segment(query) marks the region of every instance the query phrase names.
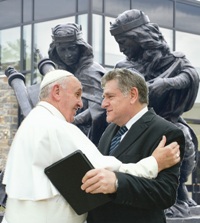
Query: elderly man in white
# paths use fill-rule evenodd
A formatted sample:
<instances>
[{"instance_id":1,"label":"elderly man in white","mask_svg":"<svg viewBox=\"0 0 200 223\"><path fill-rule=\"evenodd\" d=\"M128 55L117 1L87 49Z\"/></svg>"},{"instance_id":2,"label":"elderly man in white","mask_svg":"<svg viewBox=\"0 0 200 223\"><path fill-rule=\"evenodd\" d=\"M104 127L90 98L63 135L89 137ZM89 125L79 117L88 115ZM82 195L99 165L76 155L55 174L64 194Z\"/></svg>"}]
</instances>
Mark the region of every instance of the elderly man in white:
<instances>
[{"instance_id":1,"label":"elderly man in white","mask_svg":"<svg viewBox=\"0 0 200 223\"><path fill-rule=\"evenodd\" d=\"M21 124L15 136L8 157L3 182L6 186L6 192L8 196L3 223L84 223L87 213L82 215L77 215L67 202L59 193L49 180L44 173L44 168L77 150L81 149L89 159L95 168L105 168L115 171L121 171L140 176L151 178L157 177L158 172L175 164L181 160L176 156L179 151L179 146L176 142L164 147L165 143L165 136L151 156L135 164L123 164L118 160L111 156L103 156L94 145L76 126L72 124L77 111L82 105L81 94L82 96L82 85L74 75L66 71L60 70L55 70L46 74L41 84L40 101L34 109L29 114Z\"/></svg>"}]
</instances>

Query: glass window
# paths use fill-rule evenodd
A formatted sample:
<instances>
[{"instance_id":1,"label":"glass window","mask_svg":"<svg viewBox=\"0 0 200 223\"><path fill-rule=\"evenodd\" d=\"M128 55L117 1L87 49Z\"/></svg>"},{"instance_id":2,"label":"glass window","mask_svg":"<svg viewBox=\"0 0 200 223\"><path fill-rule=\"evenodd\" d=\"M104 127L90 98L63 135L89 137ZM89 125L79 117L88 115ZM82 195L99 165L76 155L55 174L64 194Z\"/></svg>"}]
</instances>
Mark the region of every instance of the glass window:
<instances>
[{"instance_id":1,"label":"glass window","mask_svg":"<svg viewBox=\"0 0 200 223\"><path fill-rule=\"evenodd\" d=\"M84 15L79 15L78 18L78 24L82 26L83 39L87 42L88 40L88 15L86 14L82 14Z\"/></svg>"},{"instance_id":2,"label":"glass window","mask_svg":"<svg viewBox=\"0 0 200 223\"><path fill-rule=\"evenodd\" d=\"M78 12L79 12L83 11L88 10L89 6L88 0L79 0L78 3Z\"/></svg>"},{"instance_id":3,"label":"glass window","mask_svg":"<svg viewBox=\"0 0 200 223\"><path fill-rule=\"evenodd\" d=\"M106 0L104 1L105 7L105 13L109 13L108 14L116 16L117 15L128 9L130 9L130 1L128 0Z\"/></svg>"},{"instance_id":4,"label":"glass window","mask_svg":"<svg viewBox=\"0 0 200 223\"><path fill-rule=\"evenodd\" d=\"M76 12L76 1L68 0L41 0L35 0L35 20L41 19L54 18L58 16L60 17L62 16L66 16L67 14L71 14Z\"/></svg>"},{"instance_id":5,"label":"glass window","mask_svg":"<svg viewBox=\"0 0 200 223\"><path fill-rule=\"evenodd\" d=\"M144 11L145 14L148 15L151 22L156 23L160 25L168 28L172 28L173 26L173 1L159 0L136 0L132 0L132 6L130 7Z\"/></svg>"},{"instance_id":6,"label":"glass window","mask_svg":"<svg viewBox=\"0 0 200 223\"><path fill-rule=\"evenodd\" d=\"M176 12L176 28L182 31L190 32L198 34L200 34L200 27L199 23L200 19L200 7L190 5L186 4L178 3L177 1Z\"/></svg>"},{"instance_id":7,"label":"glass window","mask_svg":"<svg viewBox=\"0 0 200 223\"><path fill-rule=\"evenodd\" d=\"M93 36L92 34L93 38L93 49L94 57L95 61L96 61L101 64L102 64L103 47L103 38L102 40L103 35L102 18L102 16L98 15L93 15Z\"/></svg>"},{"instance_id":8,"label":"glass window","mask_svg":"<svg viewBox=\"0 0 200 223\"><path fill-rule=\"evenodd\" d=\"M162 32L163 35L170 48L171 51L173 51L173 31L171 30L159 27L161 32Z\"/></svg>"},{"instance_id":9,"label":"glass window","mask_svg":"<svg viewBox=\"0 0 200 223\"><path fill-rule=\"evenodd\" d=\"M103 10L103 0L93 0L93 10L96 11L101 12L102 14Z\"/></svg>"},{"instance_id":10,"label":"glass window","mask_svg":"<svg viewBox=\"0 0 200 223\"><path fill-rule=\"evenodd\" d=\"M32 84L31 77L31 41L31 33L32 33L31 29L31 25L26 25L28 26L24 26L23 35L23 45L22 47L24 51L24 56L22 66L22 73L25 73L26 81L26 85L28 85Z\"/></svg>"},{"instance_id":11,"label":"glass window","mask_svg":"<svg viewBox=\"0 0 200 223\"><path fill-rule=\"evenodd\" d=\"M200 75L200 68L199 55L198 57L200 50L200 36L198 35L191 34L182 32L176 32L176 51L180 51L183 52L197 70ZM196 102L200 102L200 90L199 88L199 93Z\"/></svg>"},{"instance_id":12,"label":"glass window","mask_svg":"<svg viewBox=\"0 0 200 223\"><path fill-rule=\"evenodd\" d=\"M33 1L31 0L26 0L24 1L23 2L23 22L27 22L32 21L32 18L33 14L32 16L33 10Z\"/></svg>"},{"instance_id":13,"label":"glass window","mask_svg":"<svg viewBox=\"0 0 200 223\"><path fill-rule=\"evenodd\" d=\"M18 27L16 28L8 29L0 31L0 74L4 74L5 68L6 70L8 66L12 66L16 68L14 69L20 70L20 28Z\"/></svg>"},{"instance_id":14,"label":"glass window","mask_svg":"<svg viewBox=\"0 0 200 223\"><path fill-rule=\"evenodd\" d=\"M124 59L124 55L120 52L119 47L113 36L111 36L110 31L110 22L113 22L114 20L114 18L106 17L105 20L105 65L109 66L113 66L120 60Z\"/></svg>"},{"instance_id":15,"label":"glass window","mask_svg":"<svg viewBox=\"0 0 200 223\"><path fill-rule=\"evenodd\" d=\"M21 23L21 0L10 0L8 1L4 1L0 2L0 25L1 29L5 28L9 26L12 26L17 25Z\"/></svg>"},{"instance_id":16,"label":"glass window","mask_svg":"<svg viewBox=\"0 0 200 223\"><path fill-rule=\"evenodd\" d=\"M176 49L177 51L181 51L186 54L187 57L196 68L200 69L199 54L200 56L200 37L199 35L189 34L191 33L179 32L177 30L176 35Z\"/></svg>"}]
</instances>

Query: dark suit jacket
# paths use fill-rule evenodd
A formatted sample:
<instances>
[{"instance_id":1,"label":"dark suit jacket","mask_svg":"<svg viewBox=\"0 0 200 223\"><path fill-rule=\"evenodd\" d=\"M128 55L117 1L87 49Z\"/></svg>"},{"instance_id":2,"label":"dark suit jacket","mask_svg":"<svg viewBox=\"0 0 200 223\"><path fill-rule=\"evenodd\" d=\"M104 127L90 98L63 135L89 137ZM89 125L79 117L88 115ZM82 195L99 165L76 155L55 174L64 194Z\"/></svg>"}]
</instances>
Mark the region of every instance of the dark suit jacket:
<instances>
[{"instance_id":1,"label":"dark suit jacket","mask_svg":"<svg viewBox=\"0 0 200 223\"><path fill-rule=\"evenodd\" d=\"M147 179L118 172L116 174L118 179L119 185L117 192L112 196L114 197L113 201L90 212L88 216L88 223L162 223L166 222L165 215L163 210L173 205L176 199L179 179L179 173L180 163L159 173L156 179ZM137 162L143 158L151 155L153 151L157 146L163 135L166 135L167 139L167 144L176 141L180 144L181 158L183 158L185 142L183 132L175 126L175 125L156 115L154 111L151 109L136 122L127 133L116 150L113 155L124 163L133 163ZM105 155L107 155L110 146L111 140L119 128L120 127L112 123L107 128L101 138L99 145L99 150Z\"/></svg>"}]
</instances>

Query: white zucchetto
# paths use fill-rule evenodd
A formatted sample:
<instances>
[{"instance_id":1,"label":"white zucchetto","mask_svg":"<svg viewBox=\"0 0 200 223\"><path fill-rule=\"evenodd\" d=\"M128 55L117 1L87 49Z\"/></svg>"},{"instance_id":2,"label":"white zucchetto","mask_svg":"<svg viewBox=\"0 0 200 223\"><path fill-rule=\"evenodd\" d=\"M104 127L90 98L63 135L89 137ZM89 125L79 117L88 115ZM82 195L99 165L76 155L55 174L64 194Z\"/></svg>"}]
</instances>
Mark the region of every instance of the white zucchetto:
<instances>
[{"instance_id":1,"label":"white zucchetto","mask_svg":"<svg viewBox=\"0 0 200 223\"><path fill-rule=\"evenodd\" d=\"M44 77L40 85L40 90L44 88L46 86L60 79L61 78L69 76L74 76L73 74L69 72L64 70L61 70L57 69L59 70L54 70L47 73Z\"/></svg>"}]
</instances>

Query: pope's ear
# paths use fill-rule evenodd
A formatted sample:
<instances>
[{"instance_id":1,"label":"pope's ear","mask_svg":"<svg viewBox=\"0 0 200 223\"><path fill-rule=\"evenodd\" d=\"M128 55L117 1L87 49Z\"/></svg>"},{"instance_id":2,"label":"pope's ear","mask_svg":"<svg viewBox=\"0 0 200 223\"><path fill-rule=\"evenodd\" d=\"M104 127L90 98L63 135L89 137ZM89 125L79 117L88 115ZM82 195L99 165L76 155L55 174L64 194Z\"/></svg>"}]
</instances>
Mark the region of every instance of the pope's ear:
<instances>
[{"instance_id":1,"label":"pope's ear","mask_svg":"<svg viewBox=\"0 0 200 223\"><path fill-rule=\"evenodd\" d=\"M52 96L55 100L59 100L60 96L60 85L56 84L52 87Z\"/></svg>"}]
</instances>

